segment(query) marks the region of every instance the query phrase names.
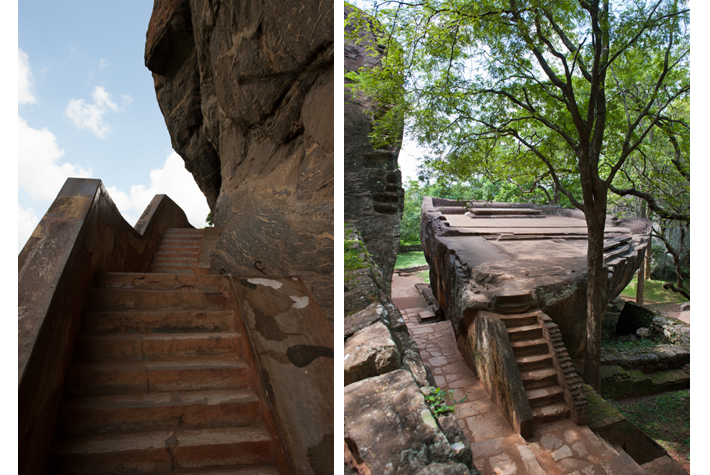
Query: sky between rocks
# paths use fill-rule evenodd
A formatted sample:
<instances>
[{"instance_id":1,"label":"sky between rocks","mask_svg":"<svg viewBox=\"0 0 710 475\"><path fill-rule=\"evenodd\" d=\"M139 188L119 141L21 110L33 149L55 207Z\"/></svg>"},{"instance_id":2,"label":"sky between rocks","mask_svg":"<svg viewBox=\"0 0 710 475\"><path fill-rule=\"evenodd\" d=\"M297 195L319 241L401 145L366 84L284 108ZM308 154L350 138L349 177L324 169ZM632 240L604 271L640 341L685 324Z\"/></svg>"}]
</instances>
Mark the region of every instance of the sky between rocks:
<instances>
[{"instance_id":1,"label":"sky between rocks","mask_svg":"<svg viewBox=\"0 0 710 475\"><path fill-rule=\"evenodd\" d=\"M133 225L155 194L166 194L183 208L193 227L204 227L208 209L207 203L181 158L172 150L169 135L155 95L151 73L144 65L144 44L153 2L142 0L100 1L84 0L66 1L43 0L18 3L18 252L20 251L68 177L88 177L101 179L113 200L129 224Z\"/></svg>"}]
</instances>

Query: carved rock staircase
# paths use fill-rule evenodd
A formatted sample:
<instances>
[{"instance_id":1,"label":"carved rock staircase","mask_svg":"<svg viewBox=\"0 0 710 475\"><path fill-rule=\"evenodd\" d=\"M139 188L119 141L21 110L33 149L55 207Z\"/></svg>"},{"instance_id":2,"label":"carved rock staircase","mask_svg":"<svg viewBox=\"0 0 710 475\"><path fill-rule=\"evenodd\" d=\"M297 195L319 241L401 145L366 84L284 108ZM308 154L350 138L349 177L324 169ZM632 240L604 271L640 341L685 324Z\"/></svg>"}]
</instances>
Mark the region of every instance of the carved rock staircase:
<instances>
[{"instance_id":1,"label":"carved rock staircase","mask_svg":"<svg viewBox=\"0 0 710 475\"><path fill-rule=\"evenodd\" d=\"M533 423L537 425L570 417L570 410L564 399L564 392L558 381L558 374L553 365L553 358L549 350L549 346L535 312L500 316L506 327L516 361L533 414Z\"/></svg>"},{"instance_id":2,"label":"carved rock staircase","mask_svg":"<svg viewBox=\"0 0 710 475\"><path fill-rule=\"evenodd\" d=\"M51 473L113 474L124 473L231 473L247 475L279 474L271 462L275 443L262 418L260 392L250 381L257 381L244 358L245 342L235 326L238 316L229 306L226 278L218 275L191 275L202 272L196 266L200 248L201 230L179 230L166 231L150 266L150 273L98 273L82 315L82 324L65 382L65 395L59 411L57 433L49 464Z\"/></svg>"}]
</instances>

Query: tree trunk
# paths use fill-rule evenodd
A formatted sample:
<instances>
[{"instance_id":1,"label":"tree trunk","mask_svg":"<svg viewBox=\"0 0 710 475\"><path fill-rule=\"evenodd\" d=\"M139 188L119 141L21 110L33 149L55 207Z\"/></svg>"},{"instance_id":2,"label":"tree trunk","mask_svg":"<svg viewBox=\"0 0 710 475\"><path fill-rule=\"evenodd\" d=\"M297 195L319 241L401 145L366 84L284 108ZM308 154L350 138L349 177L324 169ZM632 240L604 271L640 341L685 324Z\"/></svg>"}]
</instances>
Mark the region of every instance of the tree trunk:
<instances>
[{"instance_id":1,"label":"tree trunk","mask_svg":"<svg viewBox=\"0 0 710 475\"><path fill-rule=\"evenodd\" d=\"M597 392L601 392L601 375L600 371L602 320L607 302L606 293L607 270L603 265L603 253L606 212L606 203L598 202L591 206L587 207L585 214L588 231L587 270L587 326L585 350L584 375L585 382L594 388Z\"/></svg>"},{"instance_id":2,"label":"tree trunk","mask_svg":"<svg viewBox=\"0 0 710 475\"><path fill-rule=\"evenodd\" d=\"M646 248L645 259L644 258L645 264L645 280L649 280L651 277L651 266L650 262L652 254L652 245L653 237L650 235L648 244Z\"/></svg>"},{"instance_id":3,"label":"tree trunk","mask_svg":"<svg viewBox=\"0 0 710 475\"><path fill-rule=\"evenodd\" d=\"M645 280L646 258L645 256L642 256L639 268L637 282L636 303L639 305L643 305L644 301L644 286ZM647 211L647 205L646 201L641 201L640 215L639 218L646 219ZM647 255L650 247L650 239L646 251Z\"/></svg>"}]
</instances>

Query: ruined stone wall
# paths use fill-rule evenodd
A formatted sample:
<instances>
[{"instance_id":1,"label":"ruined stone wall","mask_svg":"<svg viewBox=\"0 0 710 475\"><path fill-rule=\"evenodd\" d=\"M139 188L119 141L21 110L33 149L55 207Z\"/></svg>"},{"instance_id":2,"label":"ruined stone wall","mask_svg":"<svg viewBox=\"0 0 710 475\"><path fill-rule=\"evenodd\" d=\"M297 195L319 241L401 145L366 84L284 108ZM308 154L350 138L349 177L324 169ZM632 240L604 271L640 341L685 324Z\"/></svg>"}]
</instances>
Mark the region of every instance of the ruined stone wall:
<instances>
[{"instance_id":1,"label":"ruined stone wall","mask_svg":"<svg viewBox=\"0 0 710 475\"><path fill-rule=\"evenodd\" d=\"M378 107L376 101L358 94L352 94L346 86L344 114L345 148L344 179L344 213L346 221L354 224L362 237L375 261L382 271L385 288L389 289L399 244L401 219L404 205L404 192L402 188L401 174L397 164L399 148L391 146L377 150L373 148L369 136L372 130L372 120L368 112ZM354 72L363 67L374 67L380 59L366 49L367 44L373 46L382 53L385 48L377 44L375 37L370 32L362 32L360 42L346 39L345 50L345 70ZM345 18L354 10L346 6L345 11ZM349 24L346 28L346 34L354 29Z\"/></svg>"},{"instance_id":2,"label":"ruined stone wall","mask_svg":"<svg viewBox=\"0 0 710 475\"><path fill-rule=\"evenodd\" d=\"M156 0L147 35L145 62L153 74L157 98L174 146L207 199L216 226L224 228L211 263L214 270L224 269L231 274L255 274L257 266L269 275L297 275L302 277L331 321L333 314L333 197L334 188L333 107L333 3L324 2L208 0Z\"/></svg>"}]
</instances>

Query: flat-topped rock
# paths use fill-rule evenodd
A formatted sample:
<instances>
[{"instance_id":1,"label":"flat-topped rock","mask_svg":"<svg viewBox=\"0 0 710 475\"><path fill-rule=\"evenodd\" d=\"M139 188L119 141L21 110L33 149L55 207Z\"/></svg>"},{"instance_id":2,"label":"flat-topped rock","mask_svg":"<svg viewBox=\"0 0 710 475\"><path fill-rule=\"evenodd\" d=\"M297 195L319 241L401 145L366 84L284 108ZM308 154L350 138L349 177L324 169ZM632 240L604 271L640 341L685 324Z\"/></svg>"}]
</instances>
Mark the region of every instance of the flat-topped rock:
<instances>
[{"instance_id":1,"label":"flat-topped rock","mask_svg":"<svg viewBox=\"0 0 710 475\"><path fill-rule=\"evenodd\" d=\"M587 223L579 210L566 210L558 207L508 203L473 204L465 214L448 212L457 206L454 200L425 197L422 204L422 247L430 263L431 286L447 318L452 321L458 337L465 329L471 316L480 310L490 310L500 313L520 313L537 307L548 314L559 327L565 344L573 358L581 352L586 335L586 279ZM650 225L646 220L608 218L605 229L605 264L608 268L607 295L612 298L619 294L634 276L648 240Z\"/></svg>"}]
</instances>

